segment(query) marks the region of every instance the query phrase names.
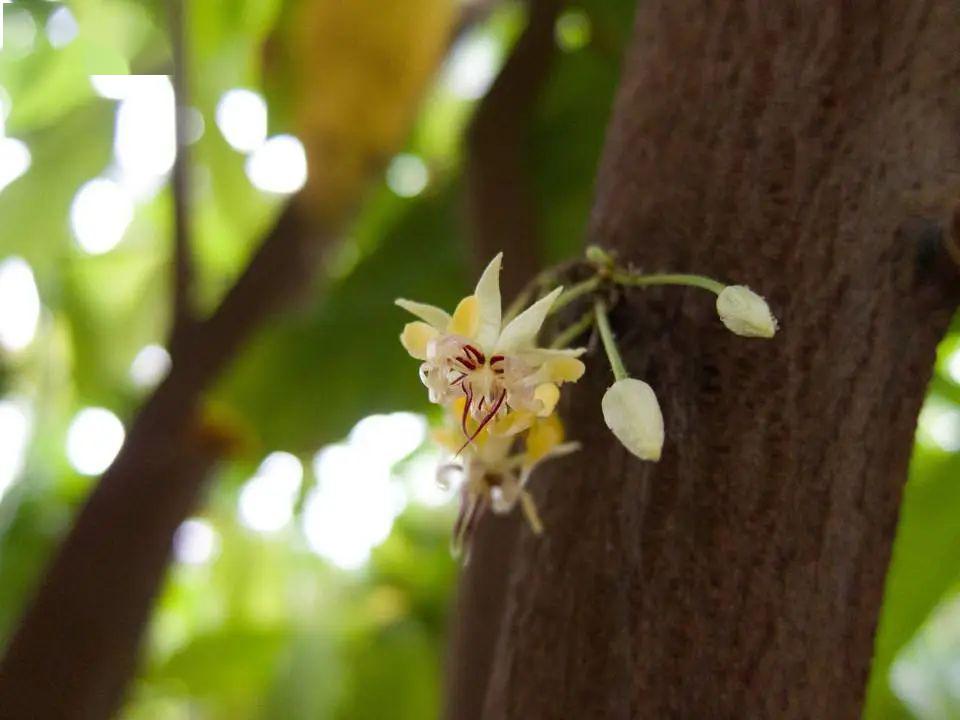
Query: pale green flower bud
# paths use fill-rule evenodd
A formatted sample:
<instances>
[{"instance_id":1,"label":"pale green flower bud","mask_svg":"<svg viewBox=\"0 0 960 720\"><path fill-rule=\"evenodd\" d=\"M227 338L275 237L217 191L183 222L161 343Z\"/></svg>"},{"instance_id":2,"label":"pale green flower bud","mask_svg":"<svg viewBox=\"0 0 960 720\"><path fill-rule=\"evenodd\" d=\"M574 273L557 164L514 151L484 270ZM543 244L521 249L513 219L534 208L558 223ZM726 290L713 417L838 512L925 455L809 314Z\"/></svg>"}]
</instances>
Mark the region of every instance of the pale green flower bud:
<instances>
[{"instance_id":1,"label":"pale green flower bud","mask_svg":"<svg viewBox=\"0 0 960 720\"><path fill-rule=\"evenodd\" d=\"M735 334L746 337L772 338L777 330L777 321L773 316L765 300L746 286L727 286L719 293L716 305L719 316L726 327Z\"/></svg>"},{"instance_id":2,"label":"pale green flower bud","mask_svg":"<svg viewBox=\"0 0 960 720\"><path fill-rule=\"evenodd\" d=\"M633 378L625 378L614 383L605 393L601 403L604 420L613 433L630 452L641 459L655 461L659 460L664 440L664 426L662 414L654 391L647 383Z\"/></svg>"}]
</instances>

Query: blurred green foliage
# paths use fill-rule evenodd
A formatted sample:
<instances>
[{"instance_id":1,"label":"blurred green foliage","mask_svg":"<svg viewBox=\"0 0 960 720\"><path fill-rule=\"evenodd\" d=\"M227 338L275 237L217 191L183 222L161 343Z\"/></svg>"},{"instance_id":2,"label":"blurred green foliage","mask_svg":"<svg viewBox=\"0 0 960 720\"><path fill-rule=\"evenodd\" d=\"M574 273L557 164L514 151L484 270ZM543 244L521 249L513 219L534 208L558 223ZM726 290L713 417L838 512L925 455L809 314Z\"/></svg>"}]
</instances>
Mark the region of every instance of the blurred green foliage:
<instances>
[{"instance_id":1,"label":"blurred green foliage","mask_svg":"<svg viewBox=\"0 0 960 720\"><path fill-rule=\"evenodd\" d=\"M258 335L214 393L213 406L246 434L248 452L223 466L202 510L204 553L179 555L154 615L145 661L124 713L125 718L425 718L437 715L449 601L457 568L446 547L451 510L422 501L414 490L430 458L395 458L389 486L407 495L389 534L360 568L344 569L316 552L303 528L310 495L320 482L308 460L320 449L345 438L360 417L400 409L426 412L425 395L412 379L415 369L395 340L404 319L391 300L404 294L448 306L469 286L469 253L464 225L460 139L478 93L457 83L487 83L522 25L522 6L506 3L454 45L421 110L404 152L419 158L428 173L427 185L413 194L378 182L340 244L328 252L316 293ZM28 170L0 191L0 261L15 255L30 264L43 308L33 343L21 351L0 350L0 401L25 405L31 433L21 463L9 442L0 445L0 637L6 637L38 574L92 482L73 468L64 450L68 429L79 408L101 405L127 421L150 388L131 380L130 365L147 344L163 344L168 319L171 197L168 186L139 197L122 241L107 253L92 255L79 248L71 228L71 206L84 182L115 173L116 101L96 93L90 75L122 73L163 74L171 67L163 2L79 0L69 4L19 1L5 6L7 46L0 54L0 100L6 108L5 136L24 142L32 156ZM879 636L868 718L960 717L960 681L953 669L960 660L960 604L953 598L960 568L960 335L953 333L944 343L918 437ZM210 310L246 261L283 201L251 185L244 154L232 148L216 124L218 102L230 88L250 88L268 96L270 136L290 131L291 101L283 81L266 73L273 30L294 4L277 0L245 0L240 3L190 3L190 98L206 129L192 146L195 248L202 306ZM586 225L597 163L634 2L583 0L562 16L556 36L562 49L530 131L530 170L543 223L544 259L558 260L578 251ZM262 458L275 450L290 451L306 462L293 520L272 531L250 529L237 509ZM65 43L51 30L54 14L68 8L79 31Z\"/></svg>"}]
</instances>

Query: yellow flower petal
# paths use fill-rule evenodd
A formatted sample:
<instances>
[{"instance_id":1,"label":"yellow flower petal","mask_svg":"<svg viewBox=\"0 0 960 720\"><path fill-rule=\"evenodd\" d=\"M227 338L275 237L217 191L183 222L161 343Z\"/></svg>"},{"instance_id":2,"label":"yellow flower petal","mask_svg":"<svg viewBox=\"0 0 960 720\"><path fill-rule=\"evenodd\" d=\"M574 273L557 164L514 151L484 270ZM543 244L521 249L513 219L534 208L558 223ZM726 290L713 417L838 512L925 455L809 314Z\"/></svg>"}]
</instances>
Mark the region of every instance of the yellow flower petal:
<instances>
[{"instance_id":1,"label":"yellow flower petal","mask_svg":"<svg viewBox=\"0 0 960 720\"><path fill-rule=\"evenodd\" d=\"M509 436L514 435L527 429L535 419L533 412L514 410L509 412L504 416L493 422L488 426L492 434L500 436Z\"/></svg>"},{"instance_id":2,"label":"yellow flower petal","mask_svg":"<svg viewBox=\"0 0 960 720\"><path fill-rule=\"evenodd\" d=\"M400 336L400 341L403 346L412 357L421 360L425 360L427 355L427 346L430 341L439 335L438 331L433 327L425 322L419 321L415 321L405 325L403 331Z\"/></svg>"},{"instance_id":3,"label":"yellow flower petal","mask_svg":"<svg viewBox=\"0 0 960 720\"><path fill-rule=\"evenodd\" d=\"M553 449L562 443L564 438L564 429L562 423L555 414L536 422L530 429L526 437L525 464L531 465L544 457Z\"/></svg>"},{"instance_id":4,"label":"yellow flower petal","mask_svg":"<svg viewBox=\"0 0 960 720\"><path fill-rule=\"evenodd\" d=\"M526 520L533 533L540 536L543 532L543 525L538 513L535 502L529 492L521 489L520 496L521 507Z\"/></svg>"},{"instance_id":5,"label":"yellow flower petal","mask_svg":"<svg viewBox=\"0 0 960 720\"><path fill-rule=\"evenodd\" d=\"M450 408L453 414L453 419L458 423L460 422L466 402L466 398L462 395L455 398L451 403Z\"/></svg>"},{"instance_id":6,"label":"yellow flower petal","mask_svg":"<svg viewBox=\"0 0 960 720\"><path fill-rule=\"evenodd\" d=\"M476 295L470 295L461 300L454 313L451 321L447 329L447 333L460 335L471 339L475 337L478 331L479 321L478 303Z\"/></svg>"},{"instance_id":7,"label":"yellow flower petal","mask_svg":"<svg viewBox=\"0 0 960 720\"><path fill-rule=\"evenodd\" d=\"M534 397L541 402L542 408L537 414L541 417L549 416L555 408L560 396L559 388L553 383L544 383L537 386L534 391Z\"/></svg>"},{"instance_id":8,"label":"yellow flower petal","mask_svg":"<svg viewBox=\"0 0 960 720\"><path fill-rule=\"evenodd\" d=\"M545 364L547 375L552 382L556 383L571 382L575 382L581 378L585 371L585 364L577 358L560 356L547 360Z\"/></svg>"},{"instance_id":9,"label":"yellow flower petal","mask_svg":"<svg viewBox=\"0 0 960 720\"><path fill-rule=\"evenodd\" d=\"M442 427L432 430L431 436L435 443L452 452L456 452L462 446L463 442L462 433L455 430L451 427Z\"/></svg>"}]
</instances>

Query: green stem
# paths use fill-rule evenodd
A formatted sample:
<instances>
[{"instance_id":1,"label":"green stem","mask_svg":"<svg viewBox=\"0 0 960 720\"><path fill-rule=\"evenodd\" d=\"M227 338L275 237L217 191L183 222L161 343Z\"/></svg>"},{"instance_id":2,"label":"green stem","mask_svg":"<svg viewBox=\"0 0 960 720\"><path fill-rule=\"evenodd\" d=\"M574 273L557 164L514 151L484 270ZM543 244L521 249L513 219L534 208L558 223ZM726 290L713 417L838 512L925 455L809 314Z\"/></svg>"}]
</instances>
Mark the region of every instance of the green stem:
<instances>
[{"instance_id":1,"label":"green stem","mask_svg":"<svg viewBox=\"0 0 960 720\"><path fill-rule=\"evenodd\" d=\"M519 293L511 303L504 314L503 321L505 323L517 316L544 287L554 283L558 275L576 266L577 261L568 261L545 269L538 273Z\"/></svg>"},{"instance_id":2,"label":"green stem","mask_svg":"<svg viewBox=\"0 0 960 720\"><path fill-rule=\"evenodd\" d=\"M551 343L550 347L554 349L565 348L569 346L571 342L589 329L595 322L593 310L587 312L577 321L558 334Z\"/></svg>"},{"instance_id":3,"label":"green stem","mask_svg":"<svg viewBox=\"0 0 960 720\"><path fill-rule=\"evenodd\" d=\"M561 293L553 304L550 310L550 314L555 313L570 303L579 298L594 291L599 287L601 280L599 276L595 276L575 284Z\"/></svg>"},{"instance_id":4,"label":"green stem","mask_svg":"<svg viewBox=\"0 0 960 720\"><path fill-rule=\"evenodd\" d=\"M614 282L622 285L639 286L662 285L675 285L695 287L707 290L719 295L727 285L704 276L689 274L662 274L640 275L622 271L616 271L611 276Z\"/></svg>"},{"instance_id":5,"label":"green stem","mask_svg":"<svg viewBox=\"0 0 960 720\"><path fill-rule=\"evenodd\" d=\"M594 304L595 319L602 341L616 381L625 380L628 376L625 368L611 328L608 320L606 307L604 301L598 298Z\"/></svg>"}]
</instances>

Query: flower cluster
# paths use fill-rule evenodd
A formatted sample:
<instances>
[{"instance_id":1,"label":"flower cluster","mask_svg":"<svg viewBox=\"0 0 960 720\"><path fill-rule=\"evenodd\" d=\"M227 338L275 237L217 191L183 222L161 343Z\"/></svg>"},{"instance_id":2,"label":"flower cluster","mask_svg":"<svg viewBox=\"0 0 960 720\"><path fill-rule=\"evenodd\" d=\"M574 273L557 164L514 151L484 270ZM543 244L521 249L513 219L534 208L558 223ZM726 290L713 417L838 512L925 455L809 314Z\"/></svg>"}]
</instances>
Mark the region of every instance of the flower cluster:
<instances>
[{"instance_id":1,"label":"flower cluster","mask_svg":"<svg viewBox=\"0 0 960 720\"><path fill-rule=\"evenodd\" d=\"M579 444L565 441L563 425L555 412L563 384L576 381L584 374L583 349L562 347L595 326L616 379L603 396L601 406L605 423L631 453L644 460L659 461L664 440L664 422L655 392L648 384L627 375L607 315L605 292L614 286L675 285L697 287L717 294L717 314L726 327L739 336L772 338L778 326L765 300L745 286L729 286L699 275L633 273L618 269L610 256L598 248L589 248L586 257L596 274L565 291L557 286L514 317L504 317L499 284L502 253L493 258L478 281L474 293L461 300L452 314L434 306L399 298L395 303L420 319L406 324L399 340L410 355L421 362L419 374L431 401L444 407L445 425L435 432L435 440L455 457L438 470L438 480L445 484L452 473L461 476L461 506L454 530L454 546L465 547L484 512L507 513L519 504L533 532L542 533L542 522L526 485L534 469L545 460L571 453ZM557 336L551 348L539 347L537 338L551 310L593 293L593 310Z\"/></svg>"},{"instance_id":2,"label":"flower cluster","mask_svg":"<svg viewBox=\"0 0 960 720\"><path fill-rule=\"evenodd\" d=\"M461 462L442 467L443 475L455 468L463 474L462 505L455 536L458 541L467 541L477 520L489 507L495 512L508 512L519 500L534 531L541 530L534 504L524 486L537 462L572 451L576 446L563 443L563 428L554 413L563 383L578 381L585 369L579 358L585 349L552 349L537 347L537 336L562 288L558 287L512 319L503 317L499 281L502 252L490 262L477 284L474 293L460 301L452 315L434 306L401 299L396 304L421 319L405 325L400 341L411 356L421 361L420 378L428 389L430 400L444 407L450 427L439 437Z\"/></svg>"}]
</instances>

